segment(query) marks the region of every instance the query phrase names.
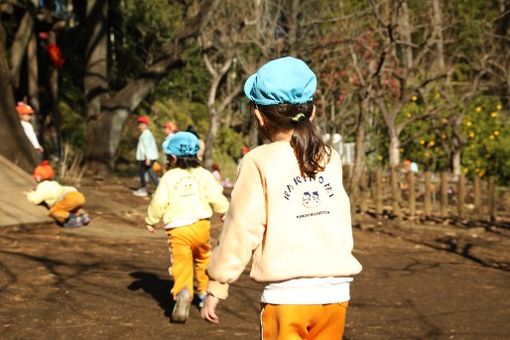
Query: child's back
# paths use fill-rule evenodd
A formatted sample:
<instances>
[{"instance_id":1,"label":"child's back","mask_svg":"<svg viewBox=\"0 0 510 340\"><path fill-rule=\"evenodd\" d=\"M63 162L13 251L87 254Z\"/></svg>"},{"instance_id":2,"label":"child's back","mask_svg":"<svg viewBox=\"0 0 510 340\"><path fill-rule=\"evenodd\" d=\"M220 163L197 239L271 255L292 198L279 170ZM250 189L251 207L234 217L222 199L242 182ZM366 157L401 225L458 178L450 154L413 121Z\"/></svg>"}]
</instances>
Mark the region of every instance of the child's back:
<instances>
[{"instance_id":1,"label":"child's back","mask_svg":"<svg viewBox=\"0 0 510 340\"><path fill-rule=\"evenodd\" d=\"M209 171L200 166L199 167L184 169L178 168L174 168L166 172L161 179L158 188L153 196L151 204L148 210L148 215L146 220L148 224L156 224L159 220L162 212L163 221L165 225L165 229L169 229L190 224L197 220L210 218L212 214L213 210L225 213L228 206L228 202L222 193L222 189Z\"/></svg>"},{"instance_id":2,"label":"child's back","mask_svg":"<svg viewBox=\"0 0 510 340\"><path fill-rule=\"evenodd\" d=\"M338 154L332 150L331 159L323 171L314 178L302 176L293 150L289 142L275 142L255 148L242 159L240 174L232 193L231 206L229 213L228 229L241 230L243 232L231 233L232 237L245 238L255 235L263 235L265 241L259 243L253 254L254 265L250 276L258 282L274 282L298 277L329 276L342 276L356 274L360 269L360 265L352 255L352 239L349 200L342 184L341 166ZM223 241L222 247L215 250L212 260L213 264L219 263L215 258L227 258L241 266L249 260L251 253L241 253L234 251L244 239L229 239ZM225 270L230 267L222 262L220 266L209 266L208 273L220 282L231 282L237 278L239 268ZM262 178L265 182L261 187L258 178ZM264 231L258 230L265 225Z\"/></svg>"},{"instance_id":3,"label":"child's back","mask_svg":"<svg viewBox=\"0 0 510 340\"><path fill-rule=\"evenodd\" d=\"M250 277L265 284L262 295L261 334L262 339L316 338L335 339L342 337L347 306L349 299L349 286L353 276L361 271L361 266L351 253L353 246L349 200L342 185L342 168L338 154L323 142L313 123L316 109L313 100L317 82L314 74L303 61L288 56L265 64L245 82L244 90L260 129L269 140L270 144L258 147L245 155L241 162L236 183L231 195L231 205L220 238L219 246L214 250L208 272L211 279L207 288L208 295L201 315L210 322L219 322L215 311L219 300L228 297L228 284L237 279L250 259L253 259Z\"/></svg>"},{"instance_id":4,"label":"child's back","mask_svg":"<svg viewBox=\"0 0 510 340\"><path fill-rule=\"evenodd\" d=\"M164 174L154 194L147 213L146 220L148 231L154 231L154 226L162 220L167 234L172 266L169 270L174 279L174 284L171 292L175 303L172 315L173 322L186 322L194 289L193 284L195 271L198 298L204 300L208 279L205 271L208 264L211 250L210 241L210 219L214 211L221 214L225 214L228 208L228 201L222 192L222 187L214 178L211 172L201 167L197 157L199 142L196 136L188 132L178 132L170 138L164 150L167 155L171 169Z\"/></svg>"}]
</instances>

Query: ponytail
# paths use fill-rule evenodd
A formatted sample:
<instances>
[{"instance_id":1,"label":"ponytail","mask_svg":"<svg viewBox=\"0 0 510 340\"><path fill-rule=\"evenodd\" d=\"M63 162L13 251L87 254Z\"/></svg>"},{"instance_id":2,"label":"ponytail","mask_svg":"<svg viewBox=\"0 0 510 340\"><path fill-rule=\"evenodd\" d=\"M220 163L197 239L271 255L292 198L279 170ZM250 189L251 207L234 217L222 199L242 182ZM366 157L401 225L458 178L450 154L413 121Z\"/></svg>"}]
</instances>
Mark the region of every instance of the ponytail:
<instances>
[{"instance_id":1,"label":"ponytail","mask_svg":"<svg viewBox=\"0 0 510 340\"><path fill-rule=\"evenodd\" d=\"M330 158L331 150L329 146L324 143L311 120L314 109L314 106L312 102L303 104L284 104L270 105L264 106L260 105L256 106L263 115L266 126L266 134L270 131L287 130L293 129L294 131L290 143L293 149L298 162L299 168L302 176L314 178L318 172L323 171Z\"/></svg>"}]
</instances>

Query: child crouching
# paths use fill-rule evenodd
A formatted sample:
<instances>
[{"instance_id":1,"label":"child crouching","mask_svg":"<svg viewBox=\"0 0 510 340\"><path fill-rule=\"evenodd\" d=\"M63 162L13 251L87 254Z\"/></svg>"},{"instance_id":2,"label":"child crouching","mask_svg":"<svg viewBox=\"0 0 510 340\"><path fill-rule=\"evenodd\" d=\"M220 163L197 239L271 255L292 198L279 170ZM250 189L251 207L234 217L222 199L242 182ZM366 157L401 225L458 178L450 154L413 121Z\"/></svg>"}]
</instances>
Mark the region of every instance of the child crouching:
<instances>
[{"instance_id":1,"label":"child crouching","mask_svg":"<svg viewBox=\"0 0 510 340\"><path fill-rule=\"evenodd\" d=\"M171 270L174 280L174 284L171 292L175 303L172 315L172 321L183 323L187 320L190 306L193 295L193 272L195 271L197 282L197 294L200 300L200 307L205 299L208 280L205 270L208 264L211 250L210 241L210 219L213 212L225 214L228 208L228 201L222 192L222 188L209 171L200 166L197 156L199 149L199 142L196 136L188 132L178 132L170 138L164 149L170 168L161 179L150 204L145 221L150 232L154 232L154 226L162 220L168 236L168 242L172 260L172 266Z\"/></svg>"},{"instance_id":2,"label":"child crouching","mask_svg":"<svg viewBox=\"0 0 510 340\"><path fill-rule=\"evenodd\" d=\"M53 168L45 161L35 169L33 176L36 181L39 182L35 190L27 193L27 199L32 203L37 205L43 203L49 208L49 216L53 218L58 224L64 227L78 227L89 224L91 220L89 216L82 208L85 203L85 196L72 186L64 186L53 180L54 176Z\"/></svg>"}]
</instances>

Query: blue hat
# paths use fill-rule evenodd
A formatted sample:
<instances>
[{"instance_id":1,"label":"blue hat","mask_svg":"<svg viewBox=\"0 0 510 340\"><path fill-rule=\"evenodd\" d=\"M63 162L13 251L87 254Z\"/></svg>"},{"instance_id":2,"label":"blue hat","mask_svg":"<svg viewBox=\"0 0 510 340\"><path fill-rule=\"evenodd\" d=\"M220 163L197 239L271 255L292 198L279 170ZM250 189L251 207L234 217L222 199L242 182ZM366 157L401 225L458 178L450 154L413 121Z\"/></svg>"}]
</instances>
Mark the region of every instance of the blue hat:
<instances>
[{"instance_id":1,"label":"blue hat","mask_svg":"<svg viewBox=\"0 0 510 340\"><path fill-rule=\"evenodd\" d=\"M317 85L317 80L315 75L307 65L302 60L292 57L285 57L270 61L259 68L257 72L249 77L246 81L244 87L244 93L250 100L259 105L290 104L302 104L312 101Z\"/></svg>"},{"instance_id":2,"label":"blue hat","mask_svg":"<svg viewBox=\"0 0 510 340\"><path fill-rule=\"evenodd\" d=\"M189 132L178 132L170 137L170 138L164 147L164 153L168 155L173 155L177 157L191 156L195 156L199 150L199 141L197 137L193 134Z\"/></svg>"}]
</instances>

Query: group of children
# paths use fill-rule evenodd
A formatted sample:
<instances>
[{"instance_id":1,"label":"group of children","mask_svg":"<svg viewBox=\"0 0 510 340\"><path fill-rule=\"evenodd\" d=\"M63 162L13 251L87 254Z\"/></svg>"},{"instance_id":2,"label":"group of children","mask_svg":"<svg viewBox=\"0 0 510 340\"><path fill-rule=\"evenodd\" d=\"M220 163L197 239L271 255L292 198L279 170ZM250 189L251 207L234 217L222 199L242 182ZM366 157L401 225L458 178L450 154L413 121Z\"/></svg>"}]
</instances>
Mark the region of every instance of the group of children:
<instances>
[{"instance_id":1,"label":"group of children","mask_svg":"<svg viewBox=\"0 0 510 340\"><path fill-rule=\"evenodd\" d=\"M33 178L38 183L35 189L27 193L27 199L32 203L37 205L42 204L46 205L49 210L49 215L60 225L64 227L78 227L89 224L91 220L89 216L83 209L85 202L85 196L73 186L66 186L62 185L55 180L55 172L47 160L43 160L41 164L34 169ZM44 158L44 149L40 144L31 122L34 112L33 108L24 102L18 102L16 106L16 111L19 116L21 124L27 138L33 146L36 151L40 153L41 158Z\"/></svg>"},{"instance_id":2,"label":"group of children","mask_svg":"<svg viewBox=\"0 0 510 340\"><path fill-rule=\"evenodd\" d=\"M229 285L238 279L247 264L252 261L250 277L264 284L261 300L261 339L342 339L352 277L361 271L361 264L352 256L353 243L349 200L342 184L342 169L339 155L323 142L313 123L316 110L313 99L317 83L316 76L304 62L291 56L268 62L245 81L244 91L260 130L270 142L246 153L240 162L237 177L229 203L213 173L203 168L200 162L200 141L192 132L178 132L175 125L165 126L169 136L162 144L169 170L159 180L151 168L159 155L154 137L148 129L149 119L144 116L137 118L140 134L136 158L139 163L141 187L135 194L146 196L146 172L157 186L150 203L145 220L147 230L153 232L161 221L167 234L171 260L171 274L174 280L171 294L175 302L171 317L174 322L186 323L195 290L194 279L202 318L213 323L219 323L217 308L219 301L227 298ZM50 208L50 215L65 227L89 223L90 218L80 209L86 199L73 187L63 186L52 180L54 175L37 169L33 177L40 181L36 190L28 194L28 199L35 204L45 202ZM210 222L213 212L220 214L223 224L218 246L211 253Z\"/></svg>"},{"instance_id":3,"label":"group of children","mask_svg":"<svg viewBox=\"0 0 510 340\"><path fill-rule=\"evenodd\" d=\"M313 100L317 82L315 75L303 61L292 57L285 57L268 62L246 81L243 91L251 103L251 109L261 131L270 142L246 153L239 165L238 173L229 204L213 175L201 166L197 155L199 147L197 138L190 133L180 132L169 138L164 150L171 168L163 176L152 198L145 221L150 233L161 220L167 234L172 260L173 287L171 293L175 302L172 317L173 322L183 322L187 320L194 291L193 282L193 270L197 283L196 290L202 317L213 323L220 322L216 311L219 301L227 298L229 284L237 280L252 259L251 278L264 284L261 300L261 339L342 339L352 277L361 271L361 265L352 255L353 242L349 200L342 184L342 169L339 155L323 142L313 123L316 110ZM224 222L217 247L211 251L209 232L212 212L220 213Z\"/></svg>"}]
</instances>

